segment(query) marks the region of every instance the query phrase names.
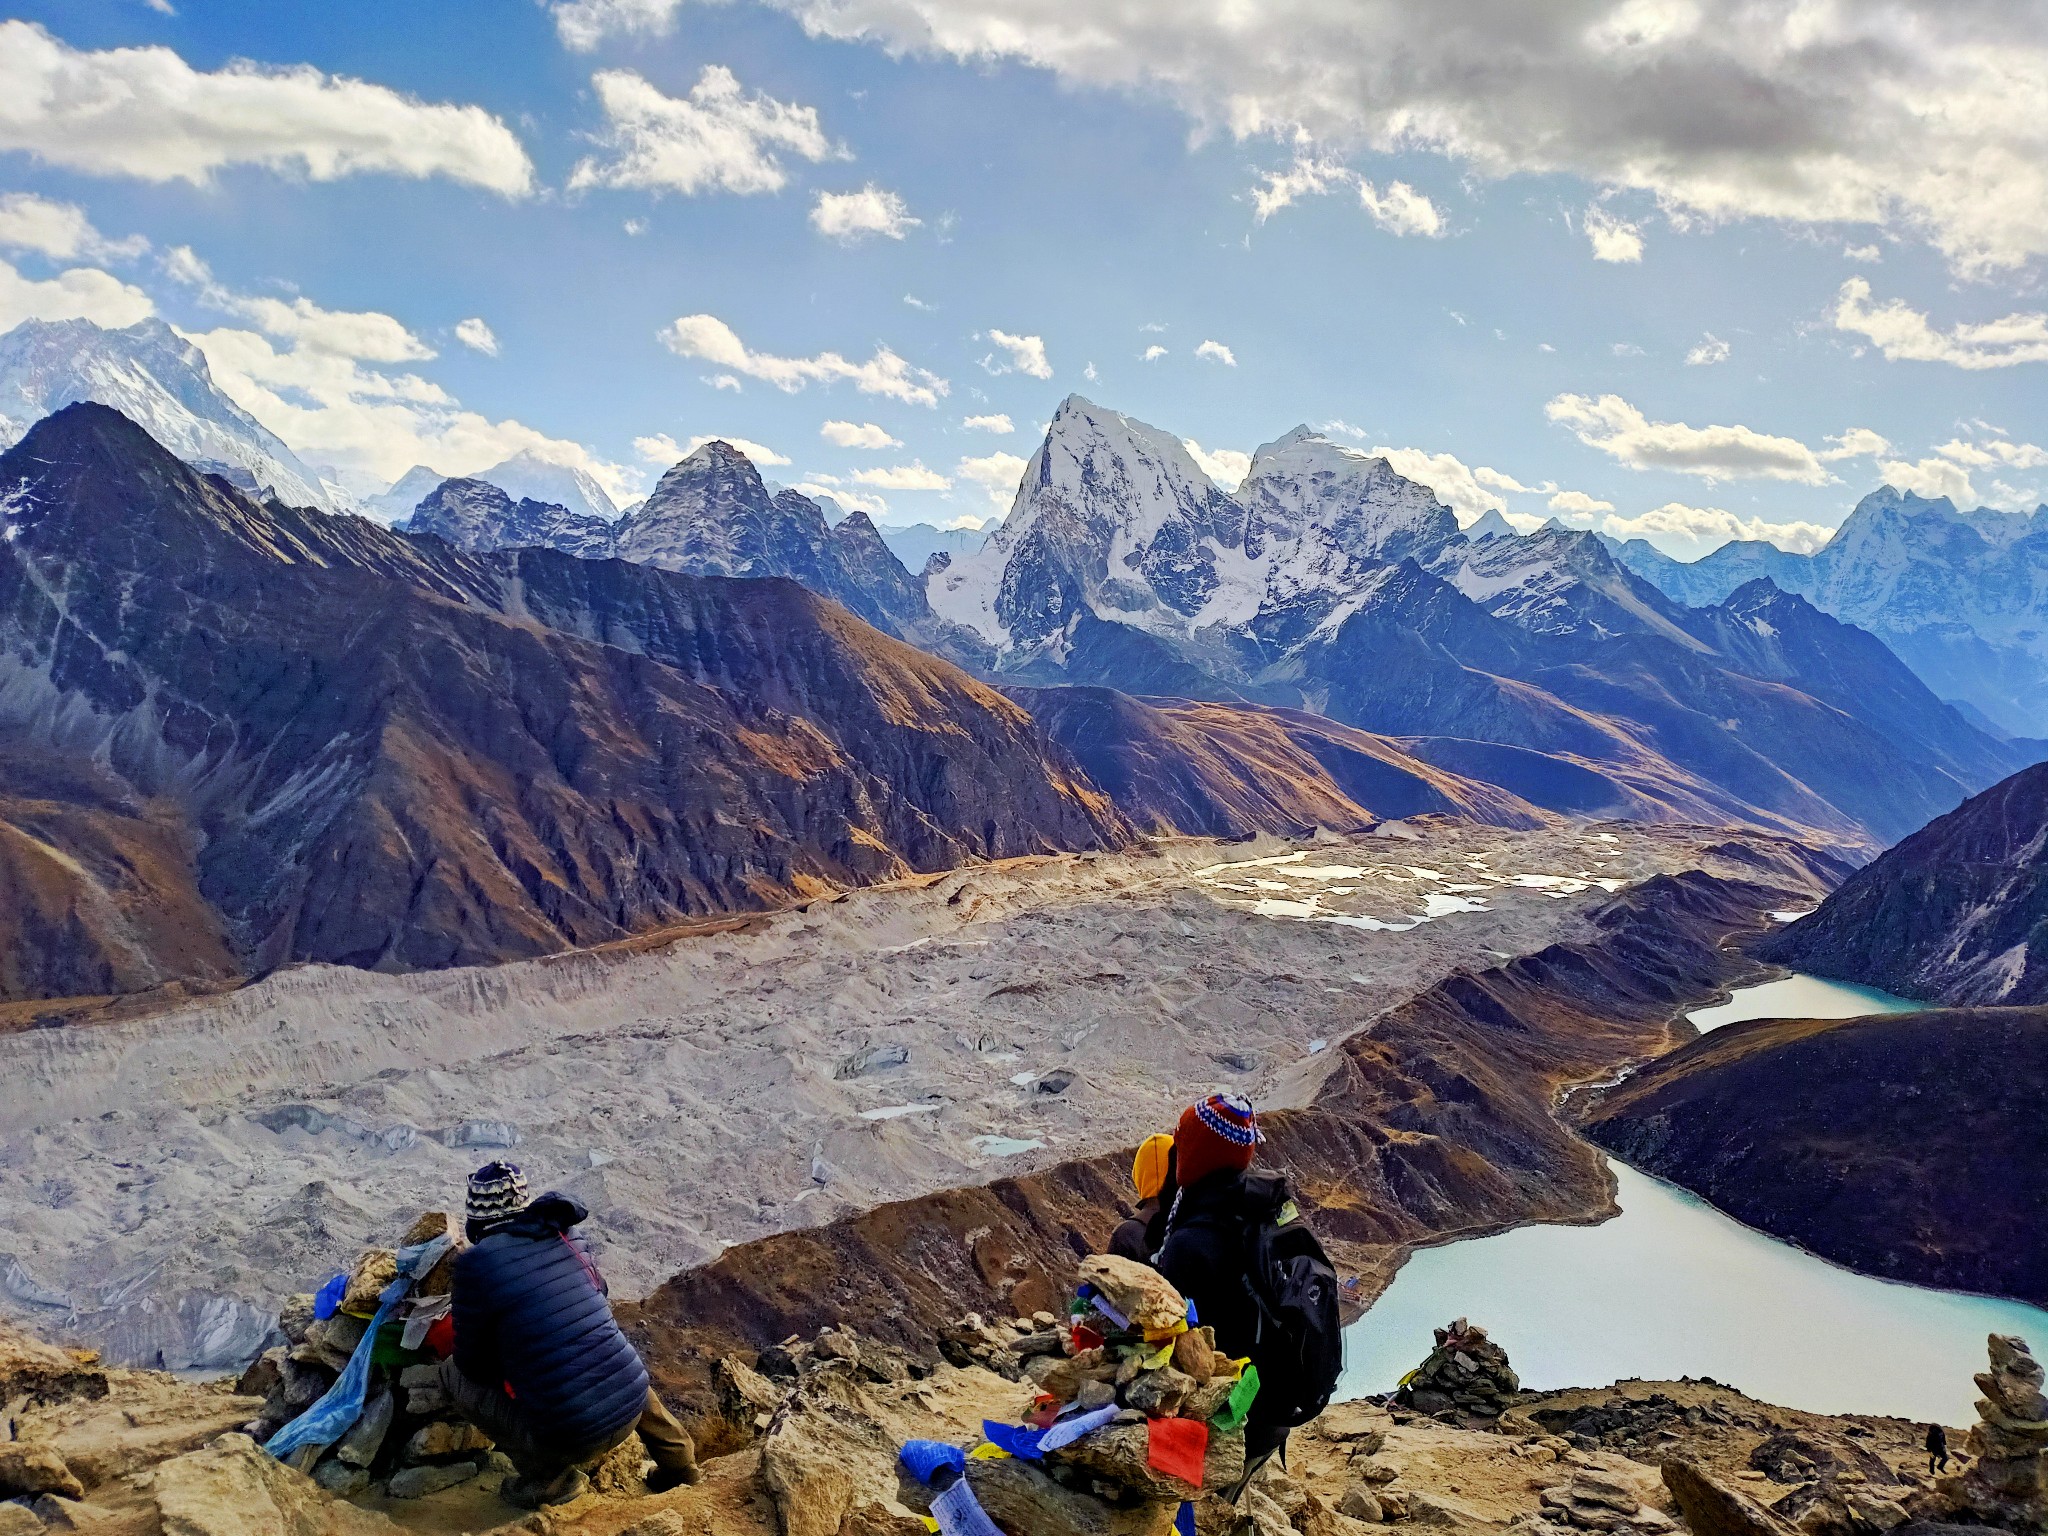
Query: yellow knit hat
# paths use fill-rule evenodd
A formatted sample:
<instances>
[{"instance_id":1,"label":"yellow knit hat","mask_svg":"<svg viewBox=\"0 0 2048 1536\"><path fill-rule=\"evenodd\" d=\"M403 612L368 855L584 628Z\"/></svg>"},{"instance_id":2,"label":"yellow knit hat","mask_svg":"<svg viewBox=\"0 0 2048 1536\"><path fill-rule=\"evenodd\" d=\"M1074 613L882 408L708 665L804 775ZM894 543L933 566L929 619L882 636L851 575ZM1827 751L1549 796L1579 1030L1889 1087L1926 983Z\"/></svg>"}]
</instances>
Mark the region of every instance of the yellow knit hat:
<instances>
[{"instance_id":1,"label":"yellow knit hat","mask_svg":"<svg viewBox=\"0 0 2048 1536\"><path fill-rule=\"evenodd\" d=\"M1169 1162L1174 1146L1174 1139L1171 1135L1160 1133L1148 1137L1137 1150L1132 1169L1133 1182L1141 1200L1150 1200L1158 1197L1167 1177Z\"/></svg>"}]
</instances>

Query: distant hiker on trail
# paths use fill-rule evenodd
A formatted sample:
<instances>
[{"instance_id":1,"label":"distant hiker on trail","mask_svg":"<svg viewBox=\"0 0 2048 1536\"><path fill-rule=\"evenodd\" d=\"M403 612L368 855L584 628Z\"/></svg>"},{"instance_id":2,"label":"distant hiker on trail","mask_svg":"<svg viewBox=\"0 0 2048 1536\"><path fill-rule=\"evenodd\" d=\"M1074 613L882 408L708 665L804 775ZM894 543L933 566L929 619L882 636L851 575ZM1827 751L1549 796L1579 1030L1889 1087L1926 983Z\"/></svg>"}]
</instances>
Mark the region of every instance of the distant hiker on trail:
<instances>
[{"instance_id":1,"label":"distant hiker on trail","mask_svg":"<svg viewBox=\"0 0 2048 1536\"><path fill-rule=\"evenodd\" d=\"M652 1391L645 1367L614 1321L605 1286L581 1239L569 1233L588 1213L573 1198L550 1192L526 1204L526 1182L518 1167L495 1161L476 1171L467 1184L467 1232L471 1245L456 1260L453 1277L454 1354L442 1366L442 1386L460 1413L492 1439L518 1469L500 1490L506 1501L527 1509L568 1502L588 1487L585 1469L637 1430L658 1471L648 1481L655 1492L699 1479L692 1439Z\"/></svg>"},{"instance_id":2,"label":"distant hiker on trail","mask_svg":"<svg viewBox=\"0 0 2048 1536\"><path fill-rule=\"evenodd\" d=\"M1302 1220L1280 1176L1249 1171L1261 1135L1251 1104L1238 1095L1216 1094L1182 1112L1174 1140L1178 1192L1173 1196L1156 1268L1194 1305L1199 1322L1213 1328L1219 1349L1233 1358L1250 1357L1260 1383L1246 1422L1246 1473L1235 1497L1265 1461L1284 1450L1290 1430L1315 1418L1330 1401L1343 1367L1337 1276L1317 1239Z\"/></svg>"},{"instance_id":3,"label":"distant hiker on trail","mask_svg":"<svg viewBox=\"0 0 2048 1536\"><path fill-rule=\"evenodd\" d=\"M1135 1215L1121 1223L1112 1233L1107 1252L1151 1266L1164 1239L1167 1212L1177 1191L1173 1136L1162 1133L1148 1137L1137 1150L1131 1175L1139 1197Z\"/></svg>"},{"instance_id":4,"label":"distant hiker on trail","mask_svg":"<svg viewBox=\"0 0 2048 1536\"><path fill-rule=\"evenodd\" d=\"M1945 1428L1939 1423L1929 1424L1924 1444L1929 1458L1929 1476L1946 1471L1950 1457Z\"/></svg>"}]
</instances>

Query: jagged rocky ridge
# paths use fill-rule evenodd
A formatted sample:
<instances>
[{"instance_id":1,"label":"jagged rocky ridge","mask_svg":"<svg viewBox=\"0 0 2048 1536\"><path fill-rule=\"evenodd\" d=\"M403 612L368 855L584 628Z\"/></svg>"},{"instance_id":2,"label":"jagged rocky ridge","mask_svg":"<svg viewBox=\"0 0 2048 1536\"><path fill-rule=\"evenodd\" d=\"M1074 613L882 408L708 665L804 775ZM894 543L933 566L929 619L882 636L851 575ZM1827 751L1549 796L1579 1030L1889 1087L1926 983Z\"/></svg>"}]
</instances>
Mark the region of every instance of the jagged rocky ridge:
<instances>
[{"instance_id":1,"label":"jagged rocky ridge","mask_svg":"<svg viewBox=\"0 0 2048 1536\"><path fill-rule=\"evenodd\" d=\"M1910 1283L2048 1303L2048 1250L2037 1238L2048 1218L2048 1119L2039 1110L2048 1079L2048 1008L1951 1009L1830 1021L1757 1021L1723 1028L1650 1064L1604 1094L1585 1125L1588 1136L1634 1166L1689 1188L1744 1222L1857 1270Z\"/></svg>"},{"instance_id":2,"label":"jagged rocky ridge","mask_svg":"<svg viewBox=\"0 0 2048 1536\"><path fill-rule=\"evenodd\" d=\"M1127 691L1283 705L1412 742L1417 753L1542 803L1615 814L1744 821L1891 840L2025 761L2028 752L1971 727L1880 644L1766 582L1751 583L1712 608L1685 608L1621 565L1597 537L1552 527L1527 538L1484 527L1461 533L1447 508L1381 461L1300 429L1261 449L1235 495L1218 490L1172 436L1073 396L1057 412L1004 523L977 554L934 563L925 585L936 613L978 633L994 653L996 675L1021 682L1106 683Z\"/></svg>"},{"instance_id":3,"label":"jagged rocky ridge","mask_svg":"<svg viewBox=\"0 0 2048 1536\"><path fill-rule=\"evenodd\" d=\"M2048 736L2048 629L2040 597L2048 578L2048 507L2017 515L1986 508L1961 512L1946 498L1926 498L1886 486L1861 500L1827 544L1811 554L1790 553L1764 541L1734 541L1693 562L1680 562L1639 539L1616 546L1620 561L1682 603L1711 605L1758 576L1807 597L1826 612L1878 635L1941 697L1962 701L2000 731L2017 736Z\"/></svg>"},{"instance_id":4,"label":"jagged rocky ridge","mask_svg":"<svg viewBox=\"0 0 2048 1536\"><path fill-rule=\"evenodd\" d=\"M990 856L1123 843L1131 832L1107 799L1052 750L1025 711L951 667L886 638L790 582L713 580L538 550L472 555L353 519L255 502L185 466L114 410L79 404L41 422L0 463L0 740L15 766L3 881L36 899L8 909L5 951L28 993L119 990L151 979L249 973L301 958L400 968L497 960L605 940L688 917ZM68 821L80 836L46 841Z\"/></svg>"},{"instance_id":5,"label":"jagged rocky ridge","mask_svg":"<svg viewBox=\"0 0 2048 1536\"><path fill-rule=\"evenodd\" d=\"M1770 939L1759 953L1778 964L1948 1004L2028 1004L2048 1002L2048 765L2036 765L2013 775L1908 837L1851 878L1814 912Z\"/></svg>"}]
</instances>

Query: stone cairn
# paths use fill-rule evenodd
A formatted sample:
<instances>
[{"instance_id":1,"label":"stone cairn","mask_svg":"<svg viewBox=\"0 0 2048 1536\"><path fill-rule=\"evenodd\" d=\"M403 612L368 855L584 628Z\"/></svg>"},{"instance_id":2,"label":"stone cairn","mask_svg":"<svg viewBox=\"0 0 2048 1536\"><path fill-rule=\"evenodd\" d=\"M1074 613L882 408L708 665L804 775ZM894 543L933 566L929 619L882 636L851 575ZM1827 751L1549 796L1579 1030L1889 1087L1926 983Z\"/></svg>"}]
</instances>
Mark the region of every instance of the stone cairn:
<instances>
[{"instance_id":1,"label":"stone cairn","mask_svg":"<svg viewBox=\"0 0 2048 1536\"><path fill-rule=\"evenodd\" d=\"M1489 1339L1486 1330L1461 1318L1434 1332L1435 1346L1429 1355L1403 1382L1394 1396L1395 1405L1452 1424L1497 1420L1521 1387L1504 1350Z\"/></svg>"},{"instance_id":2,"label":"stone cairn","mask_svg":"<svg viewBox=\"0 0 2048 1536\"><path fill-rule=\"evenodd\" d=\"M486 1474L505 1475L512 1467L483 1433L460 1418L441 1388L438 1362L423 1349L403 1350L394 1319L377 1347L360 1418L339 1440L328 1446L307 1446L288 1460L338 1497L353 1498L377 1485L394 1498L420 1498ZM260 1444L322 1397L342 1372L365 1335L380 1293L396 1274L396 1250L370 1248L353 1262L339 1307L326 1319L315 1319L313 1295L293 1295L282 1307L277 1325L284 1342L265 1351L240 1379L238 1391L266 1399L263 1411L245 1430ZM460 1227L444 1212L423 1214L403 1235L398 1247L407 1247L455 1232L457 1244L415 1287L415 1301L432 1306L450 1294ZM636 1438L628 1437L633 1456L641 1451ZM594 1482L612 1471L609 1460Z\"/></svg>"},{"instance_id":3,"label":"stone cairn","mask_svg":"<svg viewBox=\"0 0 2048 1536\"><path fill-rule=\"evenodd\" d=\"M1044 1536L1164 1529L1180 1503L1228 1488L1242 1478L1245 1458L1243 1416L1256 1386L1241 1386L1240 1369L1217 1349L1212 1329L1186 1325L1187 1304L1169 1282L1149 1267L1110 1255L1083 1260L1079 1294L1065 1323L1046 1313L1035 1318L1036 1331L1022 1335L969 1322L951 1329L940 1347L950 1359L988 1365L1037 1388L1029 1426L1048 1427L1075 1415L1108 1412L1106 1423L1035 1462L1011 1458L969 1459L966 1476L980 1503L999 1527ZM1204 1425L1198 1481L1160 1470L1150 1453L1163 1419Z\"/></svg>"},{"instance_id":4,"label":"stone cairn","mask_svg":"<svg viewBox=\"0 0 2048 1536\"><path fill-rule=\"evenodd\" d=\"M2019 1531L2048 1531L2048 1397L2043 1394L2044 1370L2022 1338L1995 1334L1988 1337L1989 1369L1973 1377L1983 1396L1976 1405L1980 1421L1970 1430L1965 1447L1972 1460L1959 1472L1939 1480L1931 1496L1947 1516ZM1916 1500L1915 1513L1936 1513L1920 1509Z\"/></svg>"}]
</instances>

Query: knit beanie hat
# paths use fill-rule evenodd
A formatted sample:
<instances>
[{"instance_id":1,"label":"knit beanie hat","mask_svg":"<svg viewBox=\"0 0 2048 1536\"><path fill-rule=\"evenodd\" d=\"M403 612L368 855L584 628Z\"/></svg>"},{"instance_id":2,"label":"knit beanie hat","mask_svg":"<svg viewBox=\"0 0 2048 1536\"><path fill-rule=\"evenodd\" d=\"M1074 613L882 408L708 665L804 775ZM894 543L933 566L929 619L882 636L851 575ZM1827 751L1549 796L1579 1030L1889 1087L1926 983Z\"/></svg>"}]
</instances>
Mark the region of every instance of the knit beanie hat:
<instances>
[{"instance_id":1,"label":"knit beanie hat","mask_svg":"<svg viewBox=\"0 0 2048 1536\"><path fill-rule=\"evenodd\" d=\"M1137 1150L1132 1171L1133 1182L1140 1201L1157 1199L1166 1182L1174 1149L1174 1137L1159 1132L1146 1138Z\"/></svg>"},{"instance_id":2,"label":"knit beanie hat","mask_svg":"<svg viewBox=\"0 0 2048 1536\"><path fill-rule=\"evenodd\" d=\"M1257 1143L1263 1139L1251 1104L1239 1094L1214 1094L1182 1112L1175 1137L1178 1182L1183 1189L1191 1187L1218 1170L1242 1171L1250 1167Z\"/></svg>"},{"instance_id":3,"label":"knit beanie hat","mask_svg":"<svg viewBox=\"0 0 2048 1536\"><path fill-rule=\"evenodd\" d=\"M472 1228L490 1226L515 1216L527 1202L527 1181L521 1170L514 1164L494 1161L478 1169L468 1180L465 1217Z\"/></svg>"}]
</instances>

